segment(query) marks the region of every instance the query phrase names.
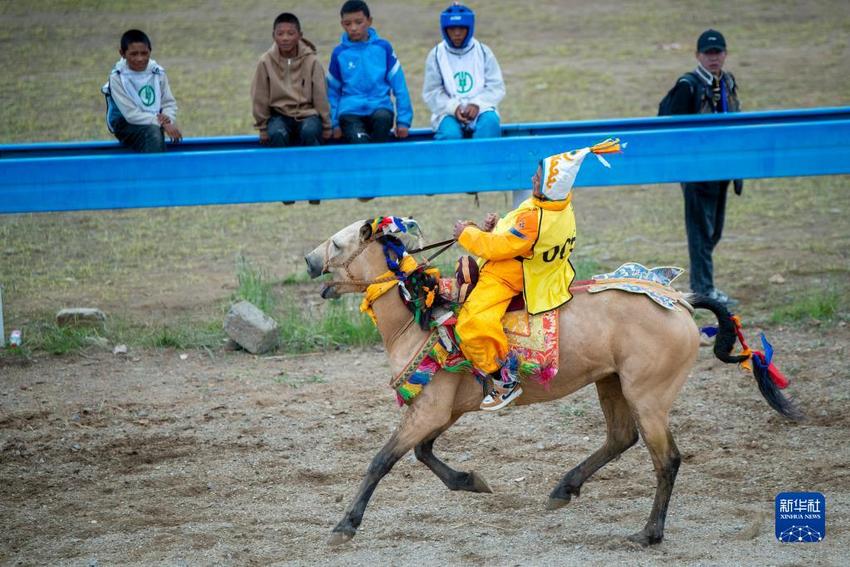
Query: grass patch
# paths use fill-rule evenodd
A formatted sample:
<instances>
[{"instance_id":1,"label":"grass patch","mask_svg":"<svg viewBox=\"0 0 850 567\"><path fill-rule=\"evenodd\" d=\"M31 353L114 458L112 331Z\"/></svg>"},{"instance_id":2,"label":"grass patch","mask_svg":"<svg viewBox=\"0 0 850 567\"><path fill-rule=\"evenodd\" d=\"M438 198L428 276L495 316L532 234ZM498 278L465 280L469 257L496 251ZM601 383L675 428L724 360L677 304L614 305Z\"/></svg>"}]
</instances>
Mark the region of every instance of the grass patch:
<instances>
[{"instance_id":1,"label":"grass patch","mask_svg":"<svg viewBox=\"0 0 850 567\"><path fill-rule=\"evenodd\" d=\"M831 321L835 319L841 310L841 294L835 290L817 291L797 298L790 303L774 310L770 318L770 322L776 324L804 321L804 320Z\"/></svg>"},{"instance_id":2,"label":"grass patch","mask_svg":"<svg viewBox=\"0 0 850 567\"><path fill-rule=\"evenodd\" d=\"M209 349L218 348L222 345L224 334L222 326L220 322L215 321L204 324L189 323L174 325L167 325L141 332L135 339L128 342L146 347L179 349L180 350L205 348Z\"/></svg>"},{"instance_id":3,"label":"grass patch","mask_svg":"<svg viewBox=\"0 0 850 567\"><path fill-rule=\"evenodd\" d=\"M265 313L271 315L275 306L275 299L273 293L273 284L269 275L264 269L255 266L241 254L237 257L237 276L238 288L234 295L234 299L248 301Z\"/></svg>"},{"instance_id":4,"label":"grass patch","mask_svg":"<svg viewBox=\"0 0 850 567\"><path fill-rule=\"evenodd\" d=\"M289 353L301 353L350 346L362 346L379 342L380 336L370 319L359 311L352 299L344 298L330 301L321 316L315 319L291 301L285 303L286 307L279 320L281 337L280 350Z\"/></svg>"}]
</instances>

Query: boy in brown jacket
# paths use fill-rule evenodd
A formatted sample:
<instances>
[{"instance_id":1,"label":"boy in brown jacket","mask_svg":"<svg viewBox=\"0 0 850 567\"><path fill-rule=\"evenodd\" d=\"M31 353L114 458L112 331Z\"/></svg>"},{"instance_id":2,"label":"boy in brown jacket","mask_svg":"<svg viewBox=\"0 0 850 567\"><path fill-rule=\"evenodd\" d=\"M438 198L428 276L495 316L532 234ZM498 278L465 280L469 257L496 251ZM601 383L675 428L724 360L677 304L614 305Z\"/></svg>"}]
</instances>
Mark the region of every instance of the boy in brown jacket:
<instances>
[{"instance_id":1,"label":"boy in brown jacket","mask_svg":"<svg viewBox=\"0 0 850 567\"><path fill-rule=\"evenodd\" d=\"M290 13L282 13L275 18L273 30L274 45L259 58L251 89L255 126L259 131L260 144L282 147L294 145L313 146L331 137L332 131L324 70L316 55L316 46L303 38L298 18Z\"/></svg>"}]
</instances>

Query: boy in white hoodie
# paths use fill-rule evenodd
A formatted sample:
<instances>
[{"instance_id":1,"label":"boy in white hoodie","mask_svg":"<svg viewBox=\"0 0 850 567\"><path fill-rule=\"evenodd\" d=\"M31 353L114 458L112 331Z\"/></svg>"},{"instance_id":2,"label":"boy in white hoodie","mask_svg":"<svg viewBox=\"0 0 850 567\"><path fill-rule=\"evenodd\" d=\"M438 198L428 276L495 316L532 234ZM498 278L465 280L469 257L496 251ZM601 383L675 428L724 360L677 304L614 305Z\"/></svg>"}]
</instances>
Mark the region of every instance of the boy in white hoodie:
<instances>
[{"instance_id":1,"label":"boy in white hoodie","mask_svg":"<svg viewBox=\"0 0 850 567\"><path fill-rule=\"evenodd\" d=\"M499 137L501 133L498 106L505 94L505 88L499 64L491 50L473 37L475 18L474 12L465 6L456 3L441 13L440 22L443 40L432 49L427 56L423 90L423 99L432 112L431 123L437 140L450 139Z\"/></svg>"},{"instance_id":2,"label":"boy in white hoodie","mask_svg":"<svg viewBox=\"0 0 850 567\"><path fill-rule=\"evenodd\" d=\"M469 8L456 2L440 14L440 25L443 38L427 55L422 95L425 102L431 111L431 125L437 140L455 140L465 138L490 138L502 136L498 106L505 95L505 87L499 63L490 48L474 39L475 13ZM530 191L513 191L514 208L531 195Z\"/></svg>"},{"instance_id":3,"label":"boy in white hoodie","mask_svg":"<svg viewBox=\"0 0 850 567\"><path fill-rule=\"evenodd\" d=\"M174 142L182 141L182 134L176 125L177 105L169 85L165 70L150 58L152 48L149 37L142 31L131 28L122 35L119 51L121 58L112 69L108 81L102 89L107 101L107 127L124 145L138 152L148 153L165 151L164 133Z\"/></svg>"}]
</instances>

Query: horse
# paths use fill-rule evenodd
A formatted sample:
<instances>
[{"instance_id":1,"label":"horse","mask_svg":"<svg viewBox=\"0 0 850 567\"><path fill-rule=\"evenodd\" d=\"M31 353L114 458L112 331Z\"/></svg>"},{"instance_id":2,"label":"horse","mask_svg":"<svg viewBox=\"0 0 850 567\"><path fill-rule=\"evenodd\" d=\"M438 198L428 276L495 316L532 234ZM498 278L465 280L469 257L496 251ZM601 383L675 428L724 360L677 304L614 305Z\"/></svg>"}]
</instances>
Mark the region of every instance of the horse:
<instances>
[{"instance_id":1,"label":"horse","mask_svg":"<svg viewBox=\"0 0 850 567\"><path fill-rule=\"evenodd\" d=\"M643 438L656 472L656 493L645 527L628 538L644 546L662 542L668 505L681 458L668 424L669 411L697 359L700 342L699 331L689 311L661 309L642 295L613 291L594 294L577 294L559 310L561 360L566 361L546 387L531 380L523 382L523 394L513 403L520 406L556 400L594 383L607 426L605 444L564 475L550 494L545 508L552 510L566 506L590 476ZM394 432L370 463L356 495L333 530L328 543L335 546L351 539L360 525L368 502L381 479L412 449L416 458L433 472L450 490L489 493L493 491L478 473L455 470L433 454L434 441L467 412L478 411L485 392L470 371L462 374L439 371L407 408ZM416 220L404 219L408 230L394 235L373 234L370 221L357 221L342 229L305 256L310 278L330 273L333 278L322 287L321 296L328 300L349 293L365 292L370 284L388 279L388 262L383 244L388 237L412 250L422 240ZM397 293L384 293L372 302L375 320L394 374L400 372L427 337ZM714 356L727 363L740 363L748 356L732 355L737 330L725 306L704 296L682 296L692 307L707 309L717 317L719 327L714 346ZM802 415L767 376L753 368L758 387L769 405L787 418L798 419Z\"/></svg>"}]
</instances>

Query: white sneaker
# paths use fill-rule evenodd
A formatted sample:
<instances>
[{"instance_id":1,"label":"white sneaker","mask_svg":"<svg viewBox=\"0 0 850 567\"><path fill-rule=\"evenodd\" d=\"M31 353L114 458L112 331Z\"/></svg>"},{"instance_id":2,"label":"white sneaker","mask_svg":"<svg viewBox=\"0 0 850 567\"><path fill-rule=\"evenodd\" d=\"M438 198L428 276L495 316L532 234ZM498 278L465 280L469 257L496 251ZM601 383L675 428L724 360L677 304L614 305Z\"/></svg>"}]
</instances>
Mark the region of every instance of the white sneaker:
<instances>
[{"instance_id":1,"label":"white sneaker","mask_svg":"<svg viewBox=\"0 0 850 567\"><path fill-rule=\"evenodd\" d=\"M493 390L484 398L480 405L480 409L486 411L496 411L508 405L522 394L522 389L519 382L515 382L510 386L506 387L498 386L494 386Z\"/></svg>"}]
</instances>

